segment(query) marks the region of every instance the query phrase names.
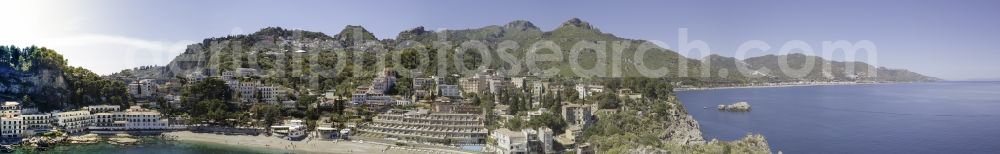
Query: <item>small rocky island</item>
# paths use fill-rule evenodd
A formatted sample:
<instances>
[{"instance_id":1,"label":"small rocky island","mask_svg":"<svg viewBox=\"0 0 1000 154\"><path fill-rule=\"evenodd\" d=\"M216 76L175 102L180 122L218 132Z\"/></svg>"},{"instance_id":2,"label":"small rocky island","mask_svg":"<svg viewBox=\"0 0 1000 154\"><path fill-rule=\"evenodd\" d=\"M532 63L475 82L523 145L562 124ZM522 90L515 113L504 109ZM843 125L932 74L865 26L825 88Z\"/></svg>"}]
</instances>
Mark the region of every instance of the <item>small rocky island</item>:
<instances>
[{"instance_id":1,"label":"small rocky island","mask_svg":"<svg viewBox=\"0 0 1000 154\"><path fill-rule=\"evenodd\" d=\"M718 105L717 109L721 111L736 112L749 112L751 108L748 102L738 102L733 104L727 105L722 104Z\"/></svg>"}]
</instances>

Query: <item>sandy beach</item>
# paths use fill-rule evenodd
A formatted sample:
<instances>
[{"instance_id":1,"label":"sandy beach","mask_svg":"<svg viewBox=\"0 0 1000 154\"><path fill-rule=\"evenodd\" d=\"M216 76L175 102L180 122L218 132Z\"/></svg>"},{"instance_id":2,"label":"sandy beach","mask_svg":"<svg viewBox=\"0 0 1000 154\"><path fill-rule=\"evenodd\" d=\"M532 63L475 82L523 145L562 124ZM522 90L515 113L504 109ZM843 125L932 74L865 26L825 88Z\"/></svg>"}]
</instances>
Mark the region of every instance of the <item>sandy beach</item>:
<instances>
[{"instance_id":1,"label":"sandy beach","mask_svg":"<svg viewBox=\"0 0 1000 154\"><path fill-rule=\"evenodd\" d=\"M463 153L465 152L437 149L429 149L395 146L390 144L356 140L354 141L327 141L308 138L301 141L291 141L280 139L275 137L242 135L225 135L205 133L195 133L188 131L163 133L167 136L173 137L180 141L185 141L204 142L263 149L263 150L296 153L388 153L392 154L421 153Z\"/></svg>"}]
</instances>

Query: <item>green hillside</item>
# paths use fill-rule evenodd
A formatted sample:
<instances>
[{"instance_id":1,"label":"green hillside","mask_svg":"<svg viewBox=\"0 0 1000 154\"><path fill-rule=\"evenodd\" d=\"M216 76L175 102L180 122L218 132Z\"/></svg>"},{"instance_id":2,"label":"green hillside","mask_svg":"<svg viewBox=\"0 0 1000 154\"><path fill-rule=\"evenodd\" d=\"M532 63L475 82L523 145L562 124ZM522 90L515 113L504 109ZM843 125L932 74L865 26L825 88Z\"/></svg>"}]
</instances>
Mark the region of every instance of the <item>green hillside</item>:
<instances>
[{"instance_id":1,"label":"green hillside","mask_svg":"<svg viewBox=\"0 0 1000 154\"><path fill-rule=\"evenodd\" d=\"M405 63L408 68L423 67L418 73L425 75L458 73L460 69L453 63L455 59L461 60L460 66L468 68L484 67L501 70L520 70L516 72L508 72L509 76L538 75L544 70L554 68L559 69L558 75L566 77L577 77L570 64L573 46L578 43L591 43L606 50L602 53L591 49L582 49L577 60L583 69L604 68L603 77L644 77L634 66L640 64L652 69L666 67L668 72L654 72L670 78L697 83L734 82L739 83L758 82L813 81L863 81L886 82L931 81L937 79L904 70L883 68L859 62L846 62L828 61L818 57L796 54L779 56L770 55L739 60L715 55L706 57L708 62L681 56L675 52L660 48L646 41L623 38L602 31L588 22L573 18L551 31L543 31L530 22L520 20L501 25L493 25L471 29L431 31L418 27L400 32L396 38L380 40L362 26L347 26L336 35L330 36L317 32L270 27L248 35L239 35L206 39L201 43L190 45L183 54L177 57L165 67L155 67L129 73L135 76L164 78L169 79L197 72L208 75L237 68L254 68L276 75L263 80L269 83L297 87L309 81L319 81L314 89L327 89L354 86L374 76L381 66L392 67ZM536 63L538 70L527 69L525 61L530 50L537 44L550 43L558 45L559 51L553 51L548 48L539 48L537 54L562 54L561 61ZM788 58L792 68L798 68L808 58L817 58L813 71L802 74L790 74L779 72L777 63L779 58ZM484 61L484 56L472 49L459 51L464 42L477 42L486 46L492 59ZM848 63L855 63L855 72L864 72L870 69L877 69L877 76L868 74L847 74L843 71ZM774 72L753 72L741 74L736 64L745 64L751 69L766 68ZM647 50L644 55L636 56L637 49L644 44L657 50ZM519 69L506 62L506 58L522 61ZM597 64L598 57L605 57L607 63ZM702 71L709 71L709 77L701 77ZM702 65L711 64L708 70L701 70ZM824 64L830 64L831 68L826 70L821 69ZM433 59L419 64L416 59ZM642 62L634 61L632 57L642 57ZM514 43L517 48L503 48ZM508 53L514 57L504 57L501 53ZM399 61L397 55L407 55ZM621 61L614 60L619 54ZM682 64L687 67L680 70ZM440 73L439 69L449 73Z\"/></svg>"},{"instance_id":2,"label":"green hillside","mask_svg":"<svg viewBox=\"0 0 1000 154\"><path fill-rule=\"evenodd\" d=\"M43 47L32 46L24 48L13 46L0 46L0 85L0 101L18 101L27 107L36 107L42 111L47 111L72 107L78 107L97 104L111 104L126 105L129 100L124 82L106 79L84 68L68 66L66 59L53 50Z\"/></svg>"}]
</instances>

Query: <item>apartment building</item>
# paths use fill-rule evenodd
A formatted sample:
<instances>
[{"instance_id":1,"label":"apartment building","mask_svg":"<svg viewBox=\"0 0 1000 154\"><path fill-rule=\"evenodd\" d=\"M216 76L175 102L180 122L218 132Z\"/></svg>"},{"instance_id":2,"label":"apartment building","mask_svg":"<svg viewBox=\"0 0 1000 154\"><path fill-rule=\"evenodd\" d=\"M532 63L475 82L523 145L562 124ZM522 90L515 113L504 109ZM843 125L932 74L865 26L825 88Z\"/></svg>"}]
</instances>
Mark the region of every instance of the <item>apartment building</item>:
<instances>
[{"instance_id":1,"label":"apartment building","mask_svg":"<svg viewBox=\"0 0 1000 154\"><path fill-rule=\"evenodd\" d=\"M138 98L142 99L146 98L150 98L155 95L158 89L158 85L156 84L155 80L151 79L142 79L144 80L134 81L135 82L129 84L127 88L128 93L134 98Z\"/></svg>"},{"instance_id":2,"label":"apartment building","mask_svg":"<svg viewBox=\"0 0 1000 154\"><path fill-rule=\"evenodd\" d=\"M396 78L396 73L393 71L386 69L381 74L373 79L369 89L367 93L374 94L384 94L392 88L393 88L397 79Z\"/></svg>"},{"instance_id":3,"label":"apartment building","mask_svg":"<svg viewBox=\"0 0 1000 154\"><path fill-rule=\"evenodd\" d=\"M541 127L536 129L523 129L519 131L513 131L505 128L501 128L493 131L490 137L495 141L493 145L488 145L487 149L498 154L524 154L533 153L531 154L540 153L555 153L552 147L553 145L553 131L548 128Z\"/></svg>"},{"instance_id":4,"label":"apartment building","mask_svg":"<svg viewBox=\"0 0 1000 154\"><path fill-rule=\"evenodd\" d=\"M482 93L487 91L489 86L486 80L483 76L477 75L476 75L472 77L463 78L459 79L459 85L464 93Z\"/></svg>"},{"instance_id":5,"label":"apartment building","mask_svg":"<svg viewBox=\"0 0 1000 154\"><path fill-rule=\"evenodd\" d=\"M453 97L458 98L456 97L461 97L461 93L458 85L439 85L436 87L438 87L437 91L439 96L446 97Z\"/></svg>"}]
</instances>

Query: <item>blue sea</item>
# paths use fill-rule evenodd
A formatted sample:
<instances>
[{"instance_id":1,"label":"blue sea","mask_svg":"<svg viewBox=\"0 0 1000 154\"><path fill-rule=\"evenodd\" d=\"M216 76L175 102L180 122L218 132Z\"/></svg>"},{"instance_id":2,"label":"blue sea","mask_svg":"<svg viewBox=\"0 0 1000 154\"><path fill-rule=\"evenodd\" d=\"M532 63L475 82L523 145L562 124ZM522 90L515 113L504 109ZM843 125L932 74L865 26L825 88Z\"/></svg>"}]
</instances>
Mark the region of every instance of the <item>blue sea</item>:
<instances>
[{"instance_id":1,"label":"blue sea","mask_svg":"<svg viewBox=\"0 0 1000 154\"><path fill-rule=\"evenodd\" d=\"M145 139L143 144L128 146L113 145L107 143L58 145L50 149L43 151L28 149L16 149L15 153L28 153L61 154L65 153L84 154L108 154L112 153L119 154L199 154L203 153L222 154L276 154L287 153L282 151L269 150L261 148L251 148L210 143L182 141L146 140Z\"/></svg>"},{"instance_id":2,"label":"blue sea","mask_svg":"<svg viewBox=\"0 0 1000 154\"><path fill-rule=\"evenodd\" d=\"M787 153L1000 153L1000 82L935 82L929 83L817 86L775 88L729 89L678 92L678 96L689 112L700 124L705 139L736 140L750 133L764 134L772 150ZM728 104L745 100L751 104L753 111L742 113L717 111L713 108L719 104Z\"/></svg>"}]
</instances>

